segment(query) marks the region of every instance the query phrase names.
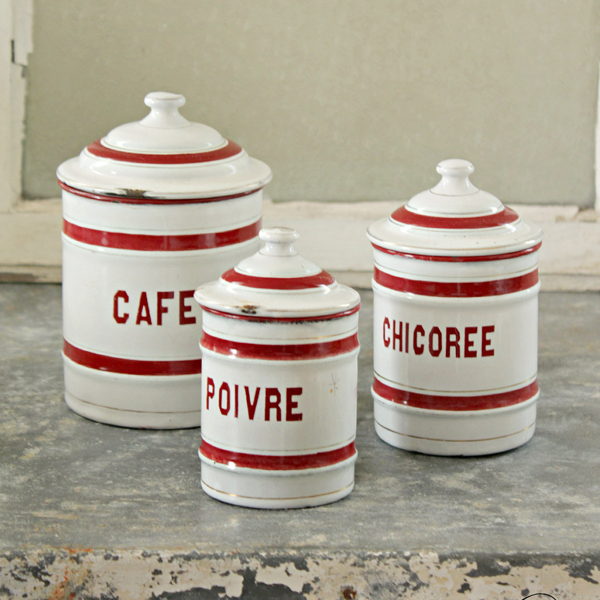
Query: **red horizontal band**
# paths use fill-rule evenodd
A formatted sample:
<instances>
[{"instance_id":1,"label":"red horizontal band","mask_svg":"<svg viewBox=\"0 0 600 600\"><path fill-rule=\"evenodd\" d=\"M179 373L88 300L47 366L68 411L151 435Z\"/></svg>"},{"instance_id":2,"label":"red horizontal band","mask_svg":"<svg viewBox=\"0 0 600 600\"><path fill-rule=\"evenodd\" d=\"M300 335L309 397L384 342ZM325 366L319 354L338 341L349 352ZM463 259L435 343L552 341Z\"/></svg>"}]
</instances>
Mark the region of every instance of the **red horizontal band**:
<instances>
[{"instance_id":1,"label":"red horizontal band","mask_svg":"<svg viewBox=\"0 0 600 600\"><path fill-rule=\"evenodd\" d=\"M443 229L479 229L496 227L516 222L520 216L512 209L505 207L503 211L490 215L471 217L435 217L416 213L411 211L407 207L403 206L391 214L391 219L399 224L409 225L426 228Z\"/></svg>"},{"instance_id":2,"label":"red horizontal band","mask_svg":"<svg viewBox=\"0 0 600 600\"><path fill-rule=\"evenodd\" d=\"M352 315L359 311L360 307L360 303L353 308L337 313L324 315L303 317L291 317L287 318L269 317L255 316L251 314L246 315L234 314L221 311L201 305L203 310L215 315L228 318L258 322L296 323L331 320L341 318Z\"/></svg>"},{"instance_id":3,"label":"red horizontal band","mask_svg":"<svg viewBox=\"0 0 600 600\"><path fill-rule=\"evenodd\" d=\"M304 360L330 357L350 352L359 347L359 343L357 334L338 340L328 342L299 344L261 344L237 342L215 337L203 331L201 343L201 348L221 354L239 358L275 360L283 361L288 360Z\"/></svg>"},{"instance_id":4,"label":"red horizontal band","mask_svg":"<svg viewBox=\"0 0 600 600\"><path fill-rule=\"evenodd\" d=\"M122 204L149 205L172 205L195 204L223 201L242 197L256 193L262 189L262 187L248 191L230 195L213 197L197 198L178 198L174 199L158 198L150 198L131 195L132 196L116 195L102 195L84 191L72 187L58 179L58 183L61 188L70 193L84 198L107 202ZM139 191L135 190L136 194Z\"/></svg>"},{"instance_id":5,"label":"red horizontal band","mask_svg":"<svg viewBox=\"0 0 600 600\"><path fill-rule=\"evenodd\" d=\"M203 440L199 450L201 455L207 459L222 464L233 464L238 467L266 470L297 470L326 467L346 460L357 454L354 442L335 450L302 455L259 455L230 451L218 448Z\"/></svg>"},{"instance_id":6,"label":"red horizontal band","mask_svg":"<svg viewBox=\"0 0 600 600\"><path fill-rule=\"evenodd\" d=\"M153 154L139 153L109 148L103 145L99 139L87 146L87 151L96 157L125 162L143 164L170 165L171 164L190 164L210 162L226 159L236 155L242 152L242 148L234 142L228 140L226 145L218 149L201 152L170 154Z\"/></svg>"},{"instance_id":7,"label":"red horizontal band","mask_svg":"<svg viewBox=\"0 0 600 600\"><path fill-rule=\"evenodd\" d=\"M254 223L240 228L227 231L200 234L182 235L151 235L104 231L86 228L75 225L63 219L63 231L65 235L79 242L96 246L126 250L147 251L169 251L173 252L211 249L240 243L256 238L261 227L261 219Z\"/></svg>"},{"instance_id":8,"label":"red horizontal band","mask_svg":"<svg viewBox=\"0 0 600 600\"><path fill-rule=\"evenodd\" d=\"M202 359L166 361L140 360L119 358L90 352L76 347L65 340L63 351L65 356L74 362L85 367L102 371L122 374L150 376L191 375L201 373Z\"/></svg>"},{"instance_id":9,"label":"red horizontal band","mask_svg":"<svg viewBox=\"0 0 600 600\"><path fill-rule=\"evenodd\" d=\"M267 277L258 277L246 275L238 272L234 269L230 269L221 276L221 279L229 283L235 283L247 287L259 289L290 290L300 290L332 285L335 281L332 275L324 271L312 276L287 278Z\"/></svg>"},{"instance_id":10,"label":"red horizontal band","mask_svg":"<svg viewBox=\"0 0 600 600\"><path fill-rule=\"evenodd\" d=\"M375 267L374 272L374 280L382 286L395 291L427 296L456 298L479 297L503 295L520 291L533 287L538 281L538 270L536 269L522 276L482 282L442 282L415 280L397 277L384 272Z\"/></svg>"},{"instance_id":11,"label":"red horizontal band","mask_svg":"<svg viewBox=\"0 0 600 600\"><path fill-rule=\"evenodd\" d=\"M390 387L375 377L372 391L385 399L397 404L419 408L433 410L464 411L494 409L510 406L524 402L534 397L539 391L537 381L519 389L507 392L474 396L444 396L411 392Z\"/></svg>"},{"instance_id":12,"label":"red horizontal band","mask_svg":"<svg viewBox=\"0 0 600 600\"><path fill-rule=\"evenodd\" d=\"M387 254L425 261L442 262L475 262L494 261L510 259L529 254L539 250L542 244L541 242L534 246L520 251L508 253L492 255L468 256L440 256L422 255L402 252L389 249L373 244L374 249Z\"/></svg>"}]
</instances>

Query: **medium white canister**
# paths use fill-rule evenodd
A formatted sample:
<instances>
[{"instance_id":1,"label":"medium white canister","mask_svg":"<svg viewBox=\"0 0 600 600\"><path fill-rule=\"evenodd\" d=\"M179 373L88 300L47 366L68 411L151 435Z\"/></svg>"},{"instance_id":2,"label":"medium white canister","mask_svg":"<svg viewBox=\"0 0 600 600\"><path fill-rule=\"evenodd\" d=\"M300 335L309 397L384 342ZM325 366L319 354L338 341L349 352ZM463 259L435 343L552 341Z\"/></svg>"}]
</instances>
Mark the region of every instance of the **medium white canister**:
<instances>
[{"instance_id":1,"label":"medium white canister","mask_svg":"<svg viewBox=\"0 0 600 600\"><path fill-rule=\"evenodd\" d=\"M201 354L198 345L201 313L192 297L197 284L215 279L225 270L258 249L263 186L271 179L270 169L210 127L188 121L177 111L185 102L184 96L156 91L144 99L151 112L139 122L124 124L85 148L80 155L60 165L57 174L63 197L63 309L65 396L68 406L89 419L122 426L153 428L197 427L200 423Z\"/></svg>"},{"instance_id":2,"label":"medium white canister","mask_svg":"<svg viewBox=\"0 0 600 600\"><path fill-rule=\"evenodd\" d=\"M336 282L332 276L297 254L293 247L298 232L285 228L273 228L259 232L265 245L259 252L223 274L220 280L200 286L194 296L203 309L201 349L203 354L202 444L198 452L202 463L202 487L207 494L224 502L258 508L289 508L321 505L343 498L352 491L354 483L355 446L357 398L358 314L360 298L357 292Z\"/></svg>"},{"instance_id":3,"label":"medium white canister","mask_svg":"<svg viewBox=\"0 0 600 600\"><path fill-rule=\"evenodd\" d=\"M370 225L367 235L374 248L374 382L373 386L375 429L381 439L401 449L441 455L479 455L505 451L526 443L534 433L539 392L537 382L538 299L539 285L537 268L542 229L525 221L490 194L477 189L469 180L474 165L464 160L453 159L441 162L436 169L443 179L432 189L417 195L387 218Z\"/></svg>"}]
</instances>

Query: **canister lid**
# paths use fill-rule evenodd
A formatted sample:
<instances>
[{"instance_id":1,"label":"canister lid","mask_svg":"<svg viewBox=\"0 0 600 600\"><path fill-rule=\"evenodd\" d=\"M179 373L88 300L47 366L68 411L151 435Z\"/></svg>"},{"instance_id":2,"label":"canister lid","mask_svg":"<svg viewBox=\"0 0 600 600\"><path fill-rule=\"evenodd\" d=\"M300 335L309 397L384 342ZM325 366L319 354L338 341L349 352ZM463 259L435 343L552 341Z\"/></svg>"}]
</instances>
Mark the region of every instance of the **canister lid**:
<instances>
[{"instance_id":1,"label":"canister lid","mask_svg":"<svg viewBox=\"0 0 600 600\"><path fill-rule=\"evenodd\" d=\"M202 285L196 291L194 297L203 309L236 317L255 319L269 319L302 320L314 318L337 318L357 312L360 306L360 296L354 289L337 283L333 276L298 254L292 245L300 236L295 230L283 227L260 230L259 237L266 244L256 254L243 260L234 268L224 273L219 280Z\"/></svg>"},{"instance_id":2,"label":"canister lid","mask_svg":"<svg viewBox=\"0 0 600 600\"><path fill-rule=\"evenodd\" d=\"M268 166L248 156L241 146L224 138L213 128L189 121L179 113L179 108L186 103L183 95L165 92L153 92L146 95L144 102L150 109L149 114L139 122L128 123L115 128L101 139L91 143L76 157L61 164L56 173L62 188L72 188L97 194L146 198L206 198L248 193L258 190L269 182L272 175Z\"/></svg>"},{"instance_id":3,"label":"canister lid","mask_svg":"<svg viewBox=\"0 0 600 600\"><path fill-rule=\"evenodd\" d=\"M400 207L388 218L372 224L368 229L367 236L374 246L388 251L429 256L486 256L530 249L539 245L542 237L541 227L524 221L514 210L504 206L498 198L474 186L469 178L475 169L469 161L458 159L449 159L438 164L437 171L442 177L436 186L413 197L406 206Z\"/></svg>"}]
</instances>

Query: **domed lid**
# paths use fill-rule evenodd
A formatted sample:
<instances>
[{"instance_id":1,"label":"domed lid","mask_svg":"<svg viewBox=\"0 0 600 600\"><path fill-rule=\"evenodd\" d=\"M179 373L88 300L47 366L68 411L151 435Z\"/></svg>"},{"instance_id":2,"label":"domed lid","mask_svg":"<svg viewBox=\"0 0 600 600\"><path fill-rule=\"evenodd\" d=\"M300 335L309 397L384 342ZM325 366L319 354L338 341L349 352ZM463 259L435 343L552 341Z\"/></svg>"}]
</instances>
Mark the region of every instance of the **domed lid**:
<instances>
[{"instance_id":1,"label":"domed lid","mask_svg":"<svg viewBox=\"0 0 600 600\"><path fill-rule=\"evenodd\" d=\"M368 229L367 235L373 246L397 252L436 256L468 256L473 255L482 256L507 253L532 248L540 243L542 236L542 228L521 219L515 211L504 206L498 198L474 186L469 179L475 168L467 160L449 159L438 164L437 171L442 177L439 183L431 189L416 195L404 206L395 211L390 217L372 224Z\"/></svg>"},{"instance_id":2,"label":"domed lid","mask_svg":"<svg viewBox=\"0 0 600 600\"><path fill-rule=\"evenodd\" d=\"M252 256L243 260L234 268L224 273L219 280L202 285L196 291L194 297L204 310L255 319L308 319L318 317L341 317L358 311L360 304L360 296L355 290L337 283L331 275L297 253L292 244L300 237L295 230L282 227L260 230L259 238L266 243L261 250Z\"/></svg>"},{"instance_id":3,"label":"domed lid","mask_svg":"<svg viewBox=\"0 0 600 600\"><path fill-rule=\"evenodd\" d=\"M146 198L165 198L214 197L254 192L271 180L271 170L263 163L249 157L239 145L222 137L220 133L208 126L188 121L178 111L186 102L182 95L163 92L152 92L144 100L151 112L139 122L128 123L115 128L103 138L88 145L77 158L68 160L59 167L57 173L61 187L73 188L99 194Z\"/></svg>"}]
</instances>

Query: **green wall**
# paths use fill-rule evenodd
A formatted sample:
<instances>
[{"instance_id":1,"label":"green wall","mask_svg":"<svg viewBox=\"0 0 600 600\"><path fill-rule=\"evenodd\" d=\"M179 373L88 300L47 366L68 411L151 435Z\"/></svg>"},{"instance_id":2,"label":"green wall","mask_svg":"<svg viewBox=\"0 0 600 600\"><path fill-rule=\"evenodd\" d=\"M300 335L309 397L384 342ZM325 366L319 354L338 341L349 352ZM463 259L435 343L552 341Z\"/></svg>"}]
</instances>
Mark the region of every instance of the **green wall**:
<instances>
[{"instance_id":1,"label":"green wall","mask_svg":"<svg viewBox=\"0 0 600 600\"><path fill-rule=\"evenodd\" d=\"M511 203L594 203L594 155L600 51L600 2L589 0L211 0L35 0L34 50L29 63L23 182L26 198L58 197L54 173L57 165L120 123L141 118L148 112L142 101L147 91L162 90L185 93L188 103L181 111L187 118L211 125L270 165L275 176L267 191L275 200L374 200L406 198L436 182L435 164L446 157L469 158L476 166L473 182Z\"/></svg>"}]
</instances>

